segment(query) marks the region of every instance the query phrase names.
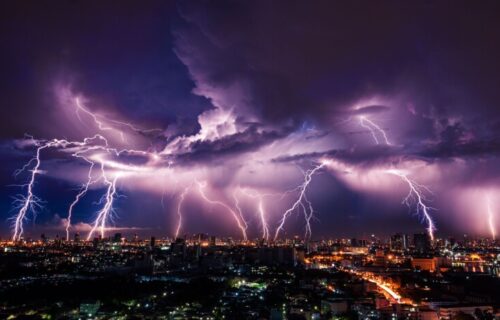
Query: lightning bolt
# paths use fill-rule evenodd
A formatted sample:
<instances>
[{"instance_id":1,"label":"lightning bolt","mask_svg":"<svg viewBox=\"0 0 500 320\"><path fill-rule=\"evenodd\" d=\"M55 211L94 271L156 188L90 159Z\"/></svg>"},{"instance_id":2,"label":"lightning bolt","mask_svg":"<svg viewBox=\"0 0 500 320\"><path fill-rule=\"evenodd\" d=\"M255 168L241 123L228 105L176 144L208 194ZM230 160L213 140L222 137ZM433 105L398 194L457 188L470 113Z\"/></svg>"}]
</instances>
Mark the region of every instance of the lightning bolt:
<instances>
[{"instance_id":1,"label":"lightning bolt","mask_svg":"<svg viewBox=\"0 0 500 320\"><path fill-rule=\"evenodd\" d=\"M429 211L434 209L433 208L425 204L426 199L425 195L425 191L430 192L428 188L424 186L419 184L408 177L408 174L403 171L396 169L386 170L386 173L391 174L397 176L403 180L408 186L410 190L407 196L403 199L403 203L407 205L410 209L412 202L416 202L416 213L423 216L424 219L427 223L427 231L431 239L434 240L434 236L435 226L432 218Z\"/></svg>"},{"instance_id":2,"label":"lightning bolt","mask_svg":"<svg viewBox=\"0 0 500 320\"><path fill-rule=\"evenodd\" d=\"M370 131L371 134L376 144L380 143L379 139L377 136L376 132L378 132L381 137L386 145L391 145L391 144L388 139L386 132L379 126L377 124L370 120L365 116L361 116L359 117L360 125Z\"/></svg>"},{"instance_id":3,"label":"lightning bolt","mask_svg":"<svg viewBox=\"0 0 500 320\"><path fill-rule=\"evenodd\" d=\"M30 164L34 162L35 164L30 171L31 172L29 182L22 186L27 187L27 196L19 195L15 202L19 204L19 210L14 220L14 233L12 239L14 241L19 241L21 238L24 231L23 227L23 223L29 210L36 214L36 207L41 208L41 200L35 195L33 190L36 178L36 175L40 172L39 170L41 163L40 157L41 151L54 145L56 143L53 141L40 145L36 150L36 156L30 160L22 169L16 171L16 175L20 174L22 171L27 170Z\"/></svg>"},{"instance_id":4,"label":"lightning bolt","mask_svg":"<svg viewBox=\"0 0 500 320\"><path fill-rule=\"evenodd\" d=\"M90 185L94 182L92 178L92 171L95 164L94 162L90 162L90 167L88 173L88 179L84 185L82 187L71 204L70 205L68 211L67 221L65 231L66 229L66 238L68 242L70 238L69 234L69 231L71 227L71 222L73 210L74 208L78 203L82 197L84 197L88 190Z\"/></svg>"},{"instance_id":5,"label":"lightning bolt","mask_svg":"<svg viewBox=\"0 0 500 320\"><path fill-rule=\"evenodd\" d=\"M234 204L235 202L235 207L239 217L239 221L241 221L242 225L246 231L248 229L248 225L243 216L243 213L241 208L239 204L239 201L236 195L236 190L233 194Z\"/></svg>"},{"instance_id":6,"label":"lightning bolt","mask_svg":"<svg viewBox=\"0 0 500 320\"><path fill-rule=\"evenodd\" d=\"M210 204L220 206L224 208L229 212L230 212L236 222L238 227L241 231L243 237L246 242L248 240L246 231L247 229L247 225L243 218L240 220L239 214L229 206L223 202L221 201L209 199L205 193L204 188L205 190L206 184L207 183L201 183L203 182L196 181L198 185L198 189L201 196L203 200Z\"/></svg>"},{"instance_id":7,"label":"lightning bolt","mask_svg":"<svg viewBox=\"0 0 500 320\"><path fill-rule=\"evenodd\" d=\"M312 204L308 199L306 194L304 192L304 200L305 204L301 202L301 206L303 210L304 216L306 222L305 235L304 234L305 239L309 239L312 236L311 221L314 216L314 210Z\"/></svg>"},{"instance_id":8,"label":"lightning bolt","mask_svg":"<svg viewBox=\"0 0 500 320\"><path fill-rule=\"evenodd\" d=\"M267 242L269 239L270 233L268 224L267 224L265 211L264 206L263 199L260 195L260 197L258 197L258 208L259 216L261 221L262 231L262 238L266 240Z\"/></svg>"},{"instance_id":9,"label":"lightning bolt","mask_svg":"<svg viewBox=\"0 0 500 320\"><path fill-rule=\"evenodd\" d=\"M114 167L112 162L108 163L100 155L86 156L90 152L100 151L109 154L113 153L118 156L125 152L134 154L139 153L145 155L150 155L148 152L126 149L119 151L109 147L106 138L98 134L91 137L87 137L82 141L71 141L63 139L55 139L47 141L38 141L31 138L36 148L35 156L31 159L20 169L14 172L16 176L25 171L31 167L29 181L25 184L20 186L27 188L26 195L18 195L14 201L14 204L18 211L14 218L13 235L12 239L16 242L20 240L24 232L23 225L27 215L30 211L36 213L37 208L41 208L41 200L34 193L34 187L37 175L41 172L40 167L42 162L41 157L42 151L49 148L59 148L69 150L76 149L72 156L83 160L90 164L87 180L70 205L68 212L68 217L66 225L66 234L69 239L69 232L73 210L83 196L87 193L89 186L99 179L93 180L92 176L93 169L96 163L100 164L101 172L101 176L104 180L104 184L107 185L107 192L104 198L105 204L103 209L99 212L98 217L94 224L92 234L99 225L101 229L101 234L104 230L109 214L112 210L112 205L116 190L116 179L109 180L106 176L105 166L108 165L114 169L133 171L136 169L134 166L126 165ZM122 171L118 171L116 175L118 177Z\"/></svg>"},{"instance_id":10,"label":"lightning bolt","mask_svg":"<svg viewBox=\"0 0 500 320\"><path fill-rule=\"evenodd\" d=\"M111 131L118 132L123 142L127 141L126 140L123 131L122 131L108 124L113 124L120 127L125 127L133 131L133 132L142 134L145 133L149 133L157 131L160 132L163 130L158 128L149 129L145 129L139 128L130 123L109 119L92 112L87 108L83 105L78 96L75 100L76 109L75 111L77 116L80 121L83 121L80 117L80 112L82 112L91 118L93 121L101 131Z\"/></svg>"},{"instance_id":11,"label":"lightning bolt","mask_svg":"<svg viewBox=\"0 0 500 320\"><path fill-rule=\"evenodd\" d=\"M24 233L23 224L30 210L34 215L37 209L41 207L41 200L34 193L34 187L37 176L40 172L42 150L53 147L69 151L77 150L71 155L90 164L86 182L82 186L69 206L67 220L65 227L67 240L69 240L69 233L71 226L71 220L75 207L88 191L91 184L95 183L101 179L106 187L106 191L99 203L104 205L98 213L88 237L89 240L98 229L103 237L108 220L112 218L114 200L117 194L117 182L119 177L126 173L139 174L151 172L152 168L148 166L160 160L160 156L155 152L150 152L141 150L127 149L118 150L110 147L106 138L99 133L92 137L88 137L81 141L74 141L55 139L47 141L36 140L31 137L36 147L35 156L31 159L20 169L14 172L15 177L24 171L30 171L30 177L28 183L20 186L27 190L25 195L17 195L14 201L14 208L19 209L13 220L13 240L19 241ZM161 131L161 129L151 129L147 130L139 128L129 123L107 119L92 112L83 105L80 99L76 97L75 101L77 118L81 121L80 114L84 114L93 120L100 131L107 131L118 132L124 141L124 133L115 126L125 127L140 134L156 131ZM149 162L145 165L135 165L121 163L112 159L107 159L104 155L112 155L119 157L124 154L148 156ZM97 163L100 165L101 175L94 180L93 171ZM106 172L108 168L116 172L114 177L109 177Z\"/></svg>"},{"instance_id":12,"label":"lightning bolt","mask_svg":"<svg viewBox=\"0 0 500 320\"><path fill-rule=\"evenodd\" d=\"M388 173L397 176L407 183L410 190L407 196L403 200L404 205L405 203L410 209L414 199L416 203L416 210L417 214L421 214L427 223L427 231L431 239L434 240L435 225L429 211L433 209L425 204L426 199L424 190L430 192L428 188L417 183L408 177L408 174L400 170L394 169L385 171ZM379 126L375 123L364 116L360 116L360 125L369 130L377 145L379 142L376 133L377 131L382 138L386 145L391 145L388 139L386 132Z\"/></svg>"},{"instance_id":13,"label":"lightning bolt","mask_svg":"<svg viewBox=\"0 0 500 320\"><path fill-rule=\"evenodd\" d=\"M262 230L262 238L268 241L270 236L270 232L269 227L267 220L266 213L264 205L264 196L266 196L266 194L262 194L255 191L256 190L251 191L246 189L239 189L242 193L254 199L257 199L257 210ZM238 203L237 200L236 195L234 195L236 204ZM241 212L241 211L237 205L239 211Z\"/></svg>"},{"instance_id":14,"label":"lightning bolt","mask_svg":"<svg viewBox=\"0 0 500 320\"><path fill-rule=\"evenodd\" d=\"M71 225L72 214L75 206L79 203L80 199L84 197L88 191L89 187L99 179L93 180L92 176L94 167L96 163L83 154L87 153L86 152L100 149L109 150L107 147L109 142L103 137L98 135L90 139L99 139L103 141L105 146L104 148L100 146L93 146L85 150L75 152L73 155L75 157L80 158L90 164L89 170L87 176L87 180L82 187L69 207L65 231L66 229L66 238L69 242L69 232ZM103 165L101 162L101 172L104 173ZM84 142L86 145L90 140L85 139Z\"/></svg>"},{"instance_id":15,"label":"lightning bolt","mask_svg":"<svg viewBox=\"0 0 500 320\"><path fill-rule=\"evenodd\" d=\"M117 189L116 184L120 175L118 174L112 179L108 179L105 174L102 166L103 175L106 186L107 184L107 189L106 193L103 197L104 205L100 211L98 212L97 217L94 222L92 228L87 237L88 241L92 239L94 233L99 229L100 234L103 239L106 228L106 224L110 217L110 216L114 211L113 204L116 194Z\"/></svg>"},{"instance_id":16,"label":"lightning bolt","mask_svg":"<svg viewBox=\"0 0 500 320\"><path fill-rule=\"evenodd\" d=\"M291 207L285 211L274 234L274 241L276 241L279 235L280 231L282 231L284 227L287 217L291 214L296 210L303 210L306 222L306 226L305 237L311 236L311 228L310 221L313 216L314 212L312 205L308 199L306 194L307 188L312 180L313 175L319 170L324 167L328 163L325 161L321 161L318 165L311 169L307 170L304 174L304 182L300 186L296 188L299 192L299 196L297 200L293 203Z\"/></svg>"},{"instance_id":17,"label":"lightning bolt","mask_svg":"<svg viewBox=\"0 0 500 320\"><path fill-rule=\"evenodd\" d=\"M493 240L497 239L496 238L496 233L494 221L494 215L493 211L491 198L489 194L486 199L487 206L488 222L489 229Z\"/></svg>"},{"instance_id":18,"label":"lightning bolt","mask_svg":"<svg viewBox=\"0 0 500 320\"><path fill-rule=\"evenodd\" d=\"M99 140L103 137L97 135L93 137L84 139L83 142L54 139L46 142L37 141L30 137L36 147L35 156L31 159L20 169L15 171L16 176L25 171L34 163L33 167L30 171L30 177L28 183L20 186L27 189L26 195L17 195L14 204L18 211L14 219L14 231L12 239L16 242L20 240L24 231L23 226L27 213L30 211L35 214L37 208L41 208L41 200L34 193L34 187L37 175L40 173L41 159L41 152L46 149L54 147L60 147L65 148L69 146L84 147L95 140Z\"/></svg>"},{"instance_id":19,"label":"lightning bolt","mask_svg":"<svg viewBox=\"0 0 500 320\"><path fill-rule=\"evenodd\" d=\"M55 139L47 141L35 141L36 153L22 168L13 173L17 175L25 171L30 171L29 181L22 186L26 189L26 195L19 195L15 202L18 211L14 220L13 240L17 241L21 239L23 234L23 223L27 218L28 212L36 213L37 208L41 207L41 201L34 193L35 182L38 175L42 172L40 168L42 163L41 154L44 149L55 147L64 149L68 152L78 149L71 155L90 164L86 180L82 185L68 209L68 216L66 226L66 236L68 240L73 212L78 203L87 193L92 184L102 180L105 190L99 204L103 205L97 213L87 238L89 241L98 231L103 238L108 223L113 217L114 210L113 206L118 195L117 190L117 184L123 175L131 173L136 174L150 173L155 167L149 165L161 159L158 153L131 149L124 149L120 150L109 147L107 139L99 134L79 142ZM285 193L292 193L298 197L283 214L274 233L274 241L283 230L288 217L295 212L303 214L305 221L305 239L311 238L312 234L311 222L314 217L314 208L307 195L307 189L314 175L328 163L322 160L304 173L304 180L299 186ZM386 172L397 176L409 186L409 193L402 201L410 208L416 204L416 212L422 216L427 223L427 230L431 238L434 239L434 223L429 213L433 208L426 205L425 191L429 189L409 178L408 174L400 170L393 169ZM118 132L124 142L125 138L124 132L131 130L136 133L141 133L156 131L161 129L144 130L129 123L108 119L98 114L92 112L84 106L80 99L75 98L76 114L81 121L80 116L84 114L86 120L93 121L96 127L101 131ZM201 199L212 205L216 205L228 211L233 217L245 240L247 240L247 232L248 226L243 214L236 191L233 193L234 207L218 199L210 199L205 190L207 184L196 181L198 186ZM243 190L244 194L256 200L256 213L260 220L263 238L268 240L271 235L264 199L265 194ZM375 123L364 116L360 116L359 120L362 127L369 130L376 144L390 144L385 131ZM149 157L147 164L135 165L118 161L115 157L120 157L123 153L141 155ZM182 227L182 207L190 188L186 188L180 195L177 207L178 222L175 233L177 239ZM488 222L494 239L495 231L493 227L493 213L488 199ZM105 142L95 146L97 140ZM100 175L96 178L99 165ZM96 151L100 152L88 154Z\"/></svg>"},{"instance_id":20,"label":"lightning bolt","mask_svg":"<svg viewBox=\"0 0 500 320\"><path fill-rule=\"evenodd\" d=\"M105 122L100 119L100 117L93 113L85 107L83 105L78 97L76 98L75 99L76 109L75 111L77 116L80 121L82 121L80 117L80 112L84 113L92 118L94 122L101 131L112 131L118 132L123 142L124 141L125 143L125 138L123 132L105 124Z\"/></svg>"},{"instance_id":21,"label":"lightning bolt","mask_svg":"<svg viewBox=\"0 0 500 320\"><path fill-rule=\"evenodd\" d=\"M180 231L182 227L182 210L181 212L182 205L186 196L189 191L189 188L185 188L183 192L181 193L177 207L178 222L177 225L175 233L175 238L176 240L179 236Z\"/></svg>"}]
</instances>

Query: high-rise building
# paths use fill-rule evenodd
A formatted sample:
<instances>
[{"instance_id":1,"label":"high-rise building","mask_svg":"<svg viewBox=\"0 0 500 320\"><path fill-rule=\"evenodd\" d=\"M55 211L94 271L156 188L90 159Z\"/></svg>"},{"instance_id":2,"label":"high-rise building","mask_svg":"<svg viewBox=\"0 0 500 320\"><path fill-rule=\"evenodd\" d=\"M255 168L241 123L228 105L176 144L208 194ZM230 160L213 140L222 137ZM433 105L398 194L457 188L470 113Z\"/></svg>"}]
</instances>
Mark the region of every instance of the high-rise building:
<instances>
[{"instance_id":1,"label":"high-rise building","mask_svg":"<svg viewBox=\"0 0 500 320\"><path fill-rule=\"evenodd\" d=\"M186 255L186 243L185 239L183 239L179 238L174 241L176 242L171 243L171 253L176 256L185 257Z\"/></svg>"},{"instance_id":2,"label":"high-rise building","mask_svg":"<svg viewBox=\"0 0 500 320\"><path fill-rule=\"evenodd\" d=\"M366 247L367 245L367 240L363 239L352 238L351 240L350 238L350 245L353 247Z\"/></svg>"},{"instance_id":3,"label":"high-rise building","mask_svg":"<svg viewBox=\"0 0 500 320\"><path fill-rule=\"evenodd\" d=\"M409 239L408 235L398 233L390 237L390 246L391 250L396 251L404 251L408 249L409 245Z\"/></svg>"},{"instance_id":4,"label":"high-rise building","mask_svg":"<svg viewBox=\"0 0 500 320\"><path fill-rule=\"evenodd\" d=\"M115 233L115 234L113 238L113 242L116 243L120 243L122 238L122 234L120 233Z\"/></svg>"},{"instance_id":5,"label":"high-rise building","mask_svg":"<svg viewBox=\"0 0 500 320\"><path fill-rule=\"evenodd\" d=\"M92 240L93 246L93 248L96 249L98 248L100 240L100 237L94 237L93 242Z\"/></svg>"},{"instance_id":6,"label":"high-rise building","mask_svg":"<svg viewBox=\"0 0 500 320\"><path fill-rule=\"evenodd\" d=\"M414 245L415 251L421 254L424 254L429 252L431 248L431 243L429 235L426 233L417 233L419 234L414 234Z\"/></svg>"},{"instance_id":7,"label":"high-rise building","mask_svg":"<svg viewBox=\"0 0 500 320\"><path fill-rule=\"evenodd\" d=\"M351 246L353 247L357 247L359 246L358 244L358 240L356 238L352 238L350 241Z\"/></svg>"}]
</instances>

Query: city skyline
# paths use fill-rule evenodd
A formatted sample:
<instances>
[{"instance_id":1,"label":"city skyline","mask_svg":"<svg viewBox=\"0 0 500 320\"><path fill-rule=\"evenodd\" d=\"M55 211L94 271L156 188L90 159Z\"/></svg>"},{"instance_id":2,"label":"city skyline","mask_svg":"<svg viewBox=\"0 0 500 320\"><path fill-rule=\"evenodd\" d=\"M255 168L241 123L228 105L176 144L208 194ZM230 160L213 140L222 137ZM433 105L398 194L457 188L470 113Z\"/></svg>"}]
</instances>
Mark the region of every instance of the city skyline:
<instances>
[{"instance_id":1,"label":"city skyline","mask_svg":"<svg viewBox=\"0 0 500 320\"><path fill-rule=\"evenodd\" d=\"M4 78L1 85L0 174L0 220L0 236L4 239L39 238L40 234L70 238L78 231L83 238L109 237L116 233L164 236L204 233L243 239L263 238L272 241L296 235L313 240L338 237L427 233L431 239L465 234L496 239L500 218L500 146L499 71L500 44L495 40L500 28L500 20L490 13L499 9L496 2L485 2L480 6L443 2L430 4L385 2L361 5L320 1L308 7L299 2L222 2L216 6L200 2L155 2L145 7L131 1L118 8L110 4L61 3L50 10L42 4L12 4L3 9L0 36L5 46L0 57Z\"/></svg>"}]
</instances>

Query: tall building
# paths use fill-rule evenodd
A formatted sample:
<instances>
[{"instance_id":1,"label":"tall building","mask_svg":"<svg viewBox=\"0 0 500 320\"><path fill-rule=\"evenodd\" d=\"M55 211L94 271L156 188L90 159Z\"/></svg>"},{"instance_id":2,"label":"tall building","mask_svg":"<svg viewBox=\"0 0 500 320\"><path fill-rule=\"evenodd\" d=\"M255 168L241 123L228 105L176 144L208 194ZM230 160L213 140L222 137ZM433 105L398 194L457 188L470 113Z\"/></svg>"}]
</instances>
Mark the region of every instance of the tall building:
<instances>
[{"instance_id":1,"label":"tall building","mask_svg":"<svg viewBox=\"0 0 500 320\"><path fill-rule=\"evenodd\" d=\"M414 234L414 245L415 251L421 254L424 254L429 252L431 248L431 243L429 235L426 233L417 233L419 234Z\"/></svg>"},{"instance_id":2,"label":"tall building","mask_svg":"<svg viewBox=\"0 0 500 320\"><path fill-rule=\"evenodd\" d=\"M115 234L113 238L113 242L116 243L117 243L121 242L122 236L122 234L120 233L115 233Z\"/></svg>"},{"instance_id":3,"label":"tall building","mask_svg":"<svg viewBox=\"0 0 500 320\"><path fill-rule=\"evenodd\" d=\"M408 249L409 247L409 239L408 235L398 233L390 237L390 246L391 250L396 251L404 251Z\"/></svg>"},{"instance_id":4,"label":"tall building","mask_svg":"<svg viewBox=\"0 0 500 320\"><path fill-rule=\"evenodd\" d=\"M359 246L358 244L358 240L356 238L352 238L350 241L351 246L353 247L357 247Z\"/></svg>"},{"instance_id":5,"label":"tall building","mask_svg":"<svg viewBox=\"0 0 500 320\"><path fill-rule=\"evenodd\" d=\"M262 247L258 249L258 258L261 263L267 265L285 265L292 266L296 265L297 261L296 249L293 247Z\"/></svg>"},{"instance_id":6,"label":"tall building","mask_svg":"<svg viewBox=\"0 0 500 320\"><path fill-rule=\"evenodd\" d=\"M99 237L94 237L93 242L92 240L93 246L94 247L92 248L97 249L99 245L100 239Z\"/></svg>"},{"instance_id":7,"label":"tall building","mask_svg":"<svg viewBox=\"0 0 500 320\"><path fill-rule=\"evenodd\" d=\"M350 238L350 245L353 247L366 247L367 245L367 240L363 239L352 238L351 240Z\"/></svg>"},{"instance_id":8,"label":"tall building","mask_svg":"<svg viewBox=\"0 0 500 320\"><path fill-rule=\"evenodd\" d=\"M178 238L176 241L171 244L171 253L174 255L182 257L185 257L186 253L186 244L185 239Z\"/></svg>"}]
</instances>

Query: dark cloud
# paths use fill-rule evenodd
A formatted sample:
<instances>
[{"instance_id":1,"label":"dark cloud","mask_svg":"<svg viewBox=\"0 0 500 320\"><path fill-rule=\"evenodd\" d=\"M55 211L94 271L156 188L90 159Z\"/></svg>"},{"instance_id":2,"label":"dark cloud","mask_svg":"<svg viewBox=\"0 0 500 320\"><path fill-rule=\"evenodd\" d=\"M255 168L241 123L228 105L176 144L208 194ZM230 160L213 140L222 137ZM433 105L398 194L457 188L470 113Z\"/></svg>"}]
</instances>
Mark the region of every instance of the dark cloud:
<instances>
[{"instance_id":1,"label":"dark cloud","mask_svg":"<svg viewBox=\"0 0 500 320\"><path fill-rule=\"evenodd\" d=\"M417 157L413 155L408 155L404 153L403 149L380 145L368 148L356 149L337 149L320 152L297 154L290 156L283 156L273 159L273 162L282 163L294 162L297 163L305 163L310 165L311 162L318 162L324 159L336 159L348 164L355 166L360 166L369 167L382 165L387 166L408 160L412 159L417 159Z\"/></svg>"},{"instance_id":2,"label":"dark cloud","mask_svg":"<svg viewBox=\"0 0 500 320\"><path fill-rule=\"evenodd\" d=\"M256 151L261 147L284 137L288 134L288 132L266 131L260 132L257 126L252 126L244 131L212 141L197 141L191 144L189 152L180 154L175 157L176 165L208 164L213 165L217 163L223 164L224 159L230 156L236 156L245 154L247 152Z\"/></svg>"},{"instance_id":3,"label":"dark cloud","mask_svg":"<svg viewBox=\"0 0 500 320\"><path fill-rule=\"evenodd\" d=\"M295 162L299 163L308 162L317 162L322 159L334 158L353 165L359 165L368 167L373 166L396 164L406 161L413 160L418 160L430 163L437 161L446 161L456 159L467 160L465 161L492 158L497 158L500 154L500 142L497 140L483 141L471 141L456 143L444 141L434 144L429 144L421 145L417 148L401 147L392 147L383 145L379 145L367 148L335 149L322 152L303 153L277 157L271 161L281 163Z\"/></svg>"},{"instance_id":4,"label":"dark cloud","mask_svg":"<svg viewBox=\"0 0 500 320\"><path fill-rule=\"evenodd\" d=\"M449 143L443 142L425 149L418 154L428 158L460 158L465 159L474 158L497 157L500 155L500 142L497 140L493 140L489 141L474 141L463 143Z\"/></svg>"},{"instance_id":5,"label":"dark cloud","mask_svg":"<svg viewBox=\"0 0 500 320\"><path fill-rule=\"evenodd\" d=\"M0 3L0 36L2 47L0 54L0 68L2 75L0 79L0 116L4 121L0 129L0 138L17 138L28 132L40 138L71 135L71 130L58 123L65 120L61 118L54 92L56 85L71 86L74 92L90 98L90 109L116 113L126 119L133 118L135 123L143 126L158 125L164 128L171 123L182 123L181 130L187 127L187 132L195 125L197 115L211 106L205 99L191 94L193 84L187 75L186 68L172 52L172 41L169 29L173 20L178 19L175 4L171 1L151 1L145 6L134 1L122 1L118 6L112 2L90 1L56 1L49 4L29 0L21 2L7 1Z\"/></svg>"},{"instance_id":6,"label":"dark cloud","mask_svg":"<svg viewBox=\"0 0 500 320\"><path fill-rule=\"evenodd\" d=\"M170 166L176 178L202 171L226 169L200 177L219 181L207 181L215 195L246 181L233 181L240 178L265 189L272 185L286 190L296 185L302 177L289 163L309 169L324 157L360 169L424 163L411 176L418 181L432 177L442 191L456 185L498 185L498 157L500 149L500 59L500 22L498 1L471 2L467 1L362 1L340 2L321 0L308 3L301 1L153 1L145 5L129 0L119 4L83 1L40 3L36 1L5 2L0 5L0 37L3 47L0 53L0 119L2 172L0 182L12 183L12 172L32 157L33 146L11 141L27 132L39 139L86 136L89 132L108 135L111 146L156 151L152 154L123 153L119 156L107 155L114 165L148 165L152 172ZM46 216L63 216L89 164L72 157L68 150L54 149L43 151L42 173L35 191L55 205L47 208ZM378 211L402 210L385 204L365 190L354 188L334 174L314 178L309 197L321 211L331 213L330 223L339 216L368 218L377 202ZM157 181L152 178L127 187L141 189L140 201L119 208L130 225L139 225L134 219L147 220L131 211L146 212L154 225L163 211L150 203L147 211L140 206L156 200ZM88 109L106 116L112 130L100 130L90 117L78 119L72 109L62 110L56 93L62 94L66 102L75 95L82 96ZM75 215L81 226L85 225L103 192L96 186L82 204L85 209ZM112 120L130 121L139 128L160 128L162 133L131 129ZM360 114L374 123L363 126L358 122ZM120 140L115 129L124 130L129 141ZM380 139L381 129L388 135L388 146ZM1 197L8 198L13 192L4 190ZM0 206L5 213L8 209L4 201ZM237 172L241 167L252 174Z\"/></svg>"},{"instance_id":7,"label":"dark cloud","mask_svg":"<svg viewBox=\"0 0 500 320\"><path fill-rule=\"evenodd\" d=\"M497 88L500 84L500 63L497 58L500 54L500 45L496 38L500 31L499 4L492 0L477 5L466 1L410 2L385 1L373 3L319 1L306 5L301 1L221 1L216 4L209 2L180 2L180 12L186 23L175 28L176 53L187 66L197 85L196 93L213 100L224 108L238 108L244 112L254 112L269 122L290 121L301 122L308 118L323 123L340 114L346 105L366 96L385 94L403 94L416 113L425 114L432 109L439 114L451 116L470 112L471 104L485 115L497 115L496 106L500 98ZM369 108L372 112L381 108Z\"/></svg>"},{"instance_id":8,"label":"dark cloud","mask_svg":"<svg viewBox=\"0 0 500 320\"><path fill-rule=\"evenodd\" d=\"M390 110L390 107L381 105L370 105L368 106L364 106L360 108L354 110L349 114L356 115L366 115L379 113Z\"/></svg>"}]
</instances>

